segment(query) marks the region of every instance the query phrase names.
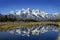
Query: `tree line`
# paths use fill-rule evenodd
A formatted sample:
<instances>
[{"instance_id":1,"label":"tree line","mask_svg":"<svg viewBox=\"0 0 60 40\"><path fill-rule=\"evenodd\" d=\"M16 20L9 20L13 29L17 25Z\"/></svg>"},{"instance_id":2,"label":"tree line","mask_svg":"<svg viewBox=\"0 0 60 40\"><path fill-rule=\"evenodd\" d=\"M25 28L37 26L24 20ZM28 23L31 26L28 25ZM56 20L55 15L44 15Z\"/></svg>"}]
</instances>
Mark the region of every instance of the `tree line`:
<instances>
[{"instance_id":1,"label":"tree line","mask_svg":"<svg viewBox=\"0 0 60 40\"><path fill-rule=\"evenodd\" d=\"M9 14L11 15L4 15L0 14L0 22L5 22L10 21L8 22L20 21L25 21L23 22L27 21L27 22L31 21L35 21L37 20L27 19L19 18L16 16Z\"/></svg>"}]
</instances>

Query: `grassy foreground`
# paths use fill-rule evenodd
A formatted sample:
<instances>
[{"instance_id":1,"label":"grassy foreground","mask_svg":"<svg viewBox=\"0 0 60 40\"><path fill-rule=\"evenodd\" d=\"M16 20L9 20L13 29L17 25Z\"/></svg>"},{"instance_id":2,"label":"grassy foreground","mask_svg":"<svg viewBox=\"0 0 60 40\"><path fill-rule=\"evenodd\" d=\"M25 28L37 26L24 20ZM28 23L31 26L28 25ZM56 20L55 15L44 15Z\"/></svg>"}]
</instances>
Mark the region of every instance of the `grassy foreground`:
<instances>
[{"instance_id":1,"label":"grassy foreground","mask_svg":"<svg viewBox=\"0 0 60 40\"><path fill-rule=\"evenodd\" d=\"M0 30L5 30L10 28L20 26L18 27L23 26L31 27L35 25L41 25L52 24L56 24L60 26L60 22L7 22L3 23L5 22L1 23L0 21Z\"/></svg>"}]
</instances>

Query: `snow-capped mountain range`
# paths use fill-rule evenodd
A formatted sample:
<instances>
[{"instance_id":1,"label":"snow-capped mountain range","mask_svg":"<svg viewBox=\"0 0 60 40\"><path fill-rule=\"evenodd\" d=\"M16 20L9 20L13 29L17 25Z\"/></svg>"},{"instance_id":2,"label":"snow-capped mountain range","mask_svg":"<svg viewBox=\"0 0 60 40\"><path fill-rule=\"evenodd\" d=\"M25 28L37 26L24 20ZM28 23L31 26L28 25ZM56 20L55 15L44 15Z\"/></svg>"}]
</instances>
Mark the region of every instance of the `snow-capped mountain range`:
<instances>
[{"instance_id":1,"label":"snow-capped mountain range","mask_svg":"<svg viewBox=\"0 0 60 40\"><path fill-rule=\"evenodd\" d=\"M9 15L10 14L20 17L19 18L27 19L40 20L44 20L42 19L47 20L51 20L60 19L60 13L51 14L41 11L37 9L30 10L30 8L26 8L28 9L24 9L15 11L10 11Z\"/></svg>"}]
</instances>

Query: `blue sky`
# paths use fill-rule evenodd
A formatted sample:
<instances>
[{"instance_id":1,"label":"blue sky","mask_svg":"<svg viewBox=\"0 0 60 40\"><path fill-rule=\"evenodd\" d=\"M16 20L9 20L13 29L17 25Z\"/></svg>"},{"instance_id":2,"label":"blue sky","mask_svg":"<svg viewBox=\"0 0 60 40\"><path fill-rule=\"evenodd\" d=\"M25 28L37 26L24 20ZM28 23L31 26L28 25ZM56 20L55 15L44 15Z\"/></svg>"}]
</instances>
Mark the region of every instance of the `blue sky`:
<instances>
[{"instance_id":1,"label":"blue sky","mask_svg":"<svg viewBox=\"0 0 60 40\"><path fill-rule=\"evenodd\" d=\"M11 11L14 10L18 10L23 8L27 9L25 8L38 9L40 10L43 11L50 13L60 12L60 0L0 0L0 13L6 14Z\"/></svg>"}]
</instances>

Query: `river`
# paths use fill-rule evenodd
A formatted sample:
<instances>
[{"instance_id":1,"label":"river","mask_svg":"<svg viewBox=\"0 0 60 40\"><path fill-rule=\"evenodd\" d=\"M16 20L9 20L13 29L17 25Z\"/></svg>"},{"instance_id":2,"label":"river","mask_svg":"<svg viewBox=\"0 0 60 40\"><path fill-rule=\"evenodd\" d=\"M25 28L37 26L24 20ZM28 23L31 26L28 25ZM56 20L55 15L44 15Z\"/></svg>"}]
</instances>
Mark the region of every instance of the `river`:
<instances>
[{"instance_id":1,"label":"river","mask_svg":"<svg viewBox=\"0 0 60 40\"><path fill-rule=\"evenodd\" d=\"M21 27L11 28L6 31L0 32L0 40L57 40L58 34L58 30L56 26L52 25L45 25L47 26L43 25L41 26L34 26L30 28L26 27L22 26L24 27Z\"/></svg>"}]
</instances>

